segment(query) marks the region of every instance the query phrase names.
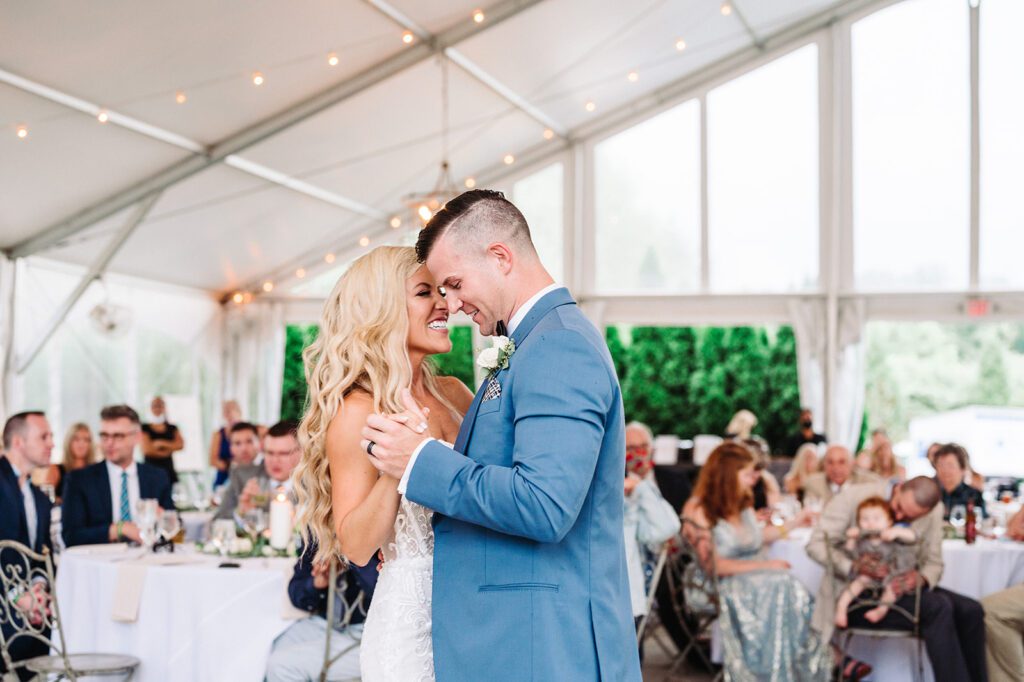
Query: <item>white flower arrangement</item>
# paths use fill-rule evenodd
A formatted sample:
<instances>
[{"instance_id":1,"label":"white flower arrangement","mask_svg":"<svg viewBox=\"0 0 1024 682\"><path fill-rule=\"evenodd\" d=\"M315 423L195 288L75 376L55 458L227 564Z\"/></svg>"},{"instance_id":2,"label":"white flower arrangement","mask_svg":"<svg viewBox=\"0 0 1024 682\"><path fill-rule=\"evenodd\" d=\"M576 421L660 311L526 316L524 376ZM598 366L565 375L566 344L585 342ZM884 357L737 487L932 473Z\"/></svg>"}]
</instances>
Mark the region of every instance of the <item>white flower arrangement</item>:
<instances>
[{"instance_id":1,"label":"white flower arrangement","mask_svg":"<svg viewBox=\"0 0 1024 682\"><path fill-rule=\"evenodd\" d=\"M493 339L492 346L481 351L478 356L476 361L478 366L488 371L488 378L492 377L502 370L507 368L509 364L509 360L516 349L514 340L504 336L498 336Z\"/></svg>"}]
</instances>

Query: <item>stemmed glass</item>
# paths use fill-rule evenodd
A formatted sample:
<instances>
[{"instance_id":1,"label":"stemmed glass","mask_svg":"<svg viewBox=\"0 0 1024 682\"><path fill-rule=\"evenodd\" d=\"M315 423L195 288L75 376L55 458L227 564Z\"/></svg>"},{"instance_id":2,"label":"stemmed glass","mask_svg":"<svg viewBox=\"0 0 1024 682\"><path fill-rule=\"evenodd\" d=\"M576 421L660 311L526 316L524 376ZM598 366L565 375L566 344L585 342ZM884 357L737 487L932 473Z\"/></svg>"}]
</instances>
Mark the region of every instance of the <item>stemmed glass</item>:
<instances>
[{"instance_id":1,"label":"stemmed glass","mask_svg":"<svg viewBox=\"0 0 1024 682\"><path fill-rule=\"evenodd\" d=\"M963 537L963 530L966 524L966 509L965 505L953 505L950 511L949 522L956 531L958 537Z\"/></svg>"},{"instance_id":2,"label":"stemmed glass","mask_svg":"<svg viewBox=\"0 0 1024 682\"><path fill-rule=\"evenodd\" d=\"M141 542L144 548L148 550L152 549L157 537L158 509L158 500L154 499L141 499L137 501L135 509L135 522L138 528Z\"/></svg>"},{"instance_id":3,"label":"stemmed glass","mask_svg":"<svg viewBox=\"0 0 1024 682\"><path fill-rule=\"evenodd\" d=\"M160 535L164 542L171 542L177 536L181 529L181 525L179 517L177 513L173 511L165 511L160 519L159 526Z\"/></svg>"},{"instance_id":4,"label":"stemmed glass","mask_svg":"<svg viewBox=\"0 0 1024 682\"><path fill-rule=\"evenodd\" d=\"M235 522L229 519L219 519L212 522L211 541L218 550L222 558L226 558L229 550L231 542L235 536Z\"/></svg>"},{"instance_id":5,"label":"stemmed glass","mask_svg":"<svg viewBox=\"0 0 1024 682\"><path fill-rule=\"evenodd\" d=\"M254 548L267 527L267 513L265 509L259 506L256 506L245 513L243 517L246 531L251 537L253 542Z\"/></svg>"}]
</instances>

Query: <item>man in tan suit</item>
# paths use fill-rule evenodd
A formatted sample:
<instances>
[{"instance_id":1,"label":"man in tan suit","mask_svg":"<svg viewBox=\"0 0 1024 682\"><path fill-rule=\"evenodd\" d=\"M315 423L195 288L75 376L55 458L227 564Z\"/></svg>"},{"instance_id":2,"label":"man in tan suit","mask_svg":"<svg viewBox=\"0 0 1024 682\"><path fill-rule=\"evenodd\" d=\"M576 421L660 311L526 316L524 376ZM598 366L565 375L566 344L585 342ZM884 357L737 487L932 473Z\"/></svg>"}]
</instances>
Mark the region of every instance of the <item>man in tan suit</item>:
<instances>
[{"instance_id":1,"label":"man in tan suit","mask_svg":"<svg viewBox=\"0 0 1024 682\"><path fill-rule=\"evenodd\" d=\"M1024 679L1024 582L985 597L982 602L985 612L987 643L987 658L990 682L1018 682ZM1006 537L1019 542L1024 540L1024 508L1008 522Z\"/></svg>"},{"instance_id":2,"label":"man in tan suit","mask_svg":"<svg viewBox=\"0 0 1024 682\"><path fill-rule=\"evenodd\" d=\"M842 584L850 577L852 566L850 559L830 547L838 539L845 538L847 529L857 526L856 511L862 500L877 496L889 501L897 524L909 525L921 542L918 571L922 584L920 608L921 631L937 682L986 682L984 613L978 602L937 586L943 572L942 543L943 513L940 490L934 481L926 477L918 477L901 484L878 482L849 486L827 504L807 546L808 556L826 567L830 552L837 580L826 575L822 579L811 624L830 640L834 627L835 608L838 596L833 586ZM877 624L868 623L863 617L864 609L849 613L849 627L908 630L912 624L894 608ZM905 595L896 603L908 611L913 612L914 591Z\"/></svg>"},{"instance_id":3,"label":"man in tan suit","mask_svg":"<svg viewBox=\"0 0 1024 682\"><path fill-rule=\"evenodd\" d=\"M823 461L823 471L814 473L808 476L804 485L804 499L818 498L822 503L827 503L837 494L851 485L879 482L881 479L872 472L854 467L853 458L850 450L841 445L832 445L826 451Z\"/></svg>"}]
</instances>

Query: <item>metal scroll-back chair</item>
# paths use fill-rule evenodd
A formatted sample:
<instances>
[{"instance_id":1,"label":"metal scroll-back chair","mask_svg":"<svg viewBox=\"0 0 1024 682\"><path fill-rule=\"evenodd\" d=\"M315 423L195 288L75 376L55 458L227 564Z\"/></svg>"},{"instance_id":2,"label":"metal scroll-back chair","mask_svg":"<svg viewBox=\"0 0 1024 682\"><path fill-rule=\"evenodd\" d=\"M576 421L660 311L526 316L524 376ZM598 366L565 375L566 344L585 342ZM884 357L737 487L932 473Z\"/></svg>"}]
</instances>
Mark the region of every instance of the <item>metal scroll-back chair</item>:
<instances>
[{"instance_id":1,"label":"metal scroll-back chair","mask_svg":"<svg viewBox=\"0 0 1024 682\"><path fill-rule=\"evenodd\" d=\"M55 576L51 554L47 549L41 554L16 541L0 541L0 652L8 672L4 679L17 679L16 669L22 668L47 680L53 674L56 680L68 679L74 681L84 676L125 675L126 680L130 679L141 662L137 657L117 654L68 654L55 591ZM30 640L42 644L46 650L54 651L55 655L43 655L15 662L11 653L12 645L20 640ZM38 584L46 585L49 598L45 601L39 596ZM39 620L27 617L28 612L39 614ZM19 607L18 602L28 595L28 602Z\"/></svg>"},{"instance_id":2,"label":"metal scroll-back chair","mask_svg":"<svg viewBox=\"0 0 1024 682\"><path fill-rule=\"evenodd\" d=\"M329 668L343 656L360 645L360 636L357 631L351 628L351 620L356 613L361 613L365 617L367 609L365 592L361 590L351 603L344 601L344 590L341 595L344 603L344 612L341 616L340 622L336 623L335 604L338 591L338 562L332 562L330 568L326 618L327 622L323 663L319 677L320 682L327 682ZM331 649L332 636L341 632L348 633L354 641L332 656Z\"/></svg>"},{"instance_id":3,"label":"metal scroll-back chair","mask_svg":"<svg viewBox=\"0 0 1024 682\"><path fill-rule=\"evenodd\" d=\"M912 602L908 608L895 604L888 604L889 609L907 619L911 627L907 630L860 627L849 627L837 631L837 639L841 654L841 661L846 660L850 644L854 636L897 639L913 638L917 640L917 653L914 679L919 681L924 679L923 665L924 661L923 640L921 635L920 606L922 589L921 581L917 579ZM834 553L844 551L845 538L830 538L826 533L825 538L827 563L826 561L827 576L831 576L834 598L838 600L840 594L850 583L849 578L837 574ZM867 597L865 591L851 604L848 613L871 609L882 604L881 600ZM917 562L914 567L915 571L920 567L921 543L917 542L916 547ZM839 682L844 682L843 670L841 665Z\"/></svg>"},{"instance_id":4,"label":"metal scroll-back chair","mask_svg":"<svg viewBox=\"0 0 1024 682\"><path fill-rule=\"evenodd\" d=\"M715 667L699 644L700 638L710 641L713 624L720 616L720 604L718 578L714 563L714 544L710 530L684 517L682 521L682 531L679 537L680 551L666 561L665 574L668 584L672 610L689 641L675 658L663 679L668 679L686 662L691 651L695 652L702 663L711 672L715 672ZM719 670L713 681L722 680L723 672Z\"/></svg>"},{"instance_id":5,"label":"metal scroll-back chair","mask_svg":"<svg viewBox=\"0 0 1024 682\"><path fill-rule=\"evenodd\" d=\"M665 542L652 562L648 562L645 567L650 566L651 574L645 592L645 611L637 627L637 637L638 645L643 643L651 634L657 626L657 616L653 609L658 585L662 577L669 552L669 542Z\"/></svg>"}]
</instances>

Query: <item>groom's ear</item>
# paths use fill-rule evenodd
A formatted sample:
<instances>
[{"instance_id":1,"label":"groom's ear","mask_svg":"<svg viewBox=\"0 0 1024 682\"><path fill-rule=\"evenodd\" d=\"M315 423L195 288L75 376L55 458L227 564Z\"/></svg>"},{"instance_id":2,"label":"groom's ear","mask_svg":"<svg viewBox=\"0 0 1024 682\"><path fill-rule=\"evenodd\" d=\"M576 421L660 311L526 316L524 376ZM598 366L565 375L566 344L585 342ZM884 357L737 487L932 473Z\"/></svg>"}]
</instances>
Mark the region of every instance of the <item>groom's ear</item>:
<instances>
[{"instance_id":1,"label":"groom's ear","mask_svg":"<svg viewBox=\"0 0 1024 682\"><path fill-rule=\"evenodd\" d=\"M487 255L497 263L498 267L502 274L508 274L512 268L514 259L512 251L503 243L498 242L490 244L487 248Z\"/></svg>"}]
</instances>

